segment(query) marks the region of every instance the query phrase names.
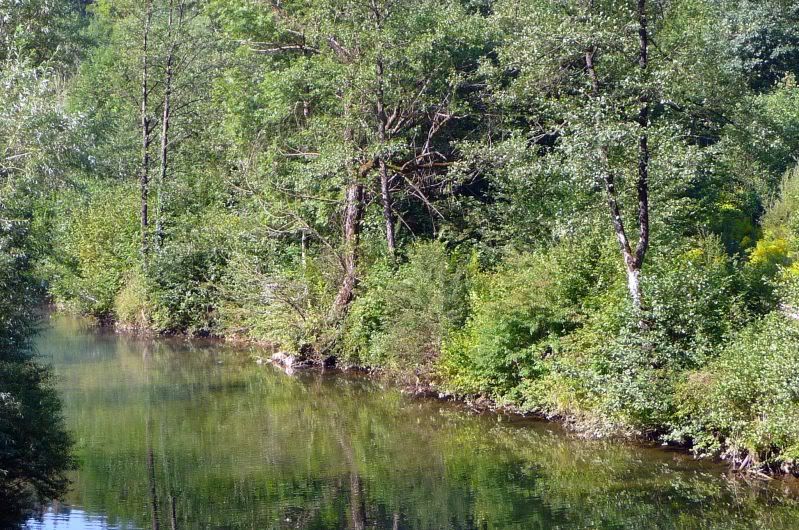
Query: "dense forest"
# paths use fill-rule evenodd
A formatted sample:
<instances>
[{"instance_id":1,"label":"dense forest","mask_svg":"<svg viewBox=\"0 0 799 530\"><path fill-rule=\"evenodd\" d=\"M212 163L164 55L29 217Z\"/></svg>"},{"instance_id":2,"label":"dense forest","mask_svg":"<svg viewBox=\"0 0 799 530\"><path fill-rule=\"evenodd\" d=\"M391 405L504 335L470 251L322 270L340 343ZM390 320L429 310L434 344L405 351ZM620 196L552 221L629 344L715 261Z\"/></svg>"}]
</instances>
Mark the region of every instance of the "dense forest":
<instances>
[{"instance_id":1,"label":"dense forest","mask_svg":"<svg viewBox=\"0 0 799 530\"><path fill-rule=\"evenodd\" d=\"M799 1L783 0L25 0L0 4L0 273L2 332L24 333L19 307L34 308L36 297L123 329L162 334L203 335L267 343L307 360L374 369L438 392L559 419L585 434L640 436L690 446L697 455L717 455L757 472L797 472L799 465ZM0 334L4 368L27 341Z\"/></svg>"}]
</instances>

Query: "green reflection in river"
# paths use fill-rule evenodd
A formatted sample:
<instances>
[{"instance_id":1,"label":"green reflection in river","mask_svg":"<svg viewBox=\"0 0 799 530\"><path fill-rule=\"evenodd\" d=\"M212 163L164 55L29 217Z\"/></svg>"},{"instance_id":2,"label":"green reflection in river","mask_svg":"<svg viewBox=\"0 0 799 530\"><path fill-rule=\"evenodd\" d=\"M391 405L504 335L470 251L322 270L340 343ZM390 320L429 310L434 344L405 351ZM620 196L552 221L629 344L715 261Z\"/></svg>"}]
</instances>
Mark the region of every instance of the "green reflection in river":
<instances>
[{"instance_id":1,"label":"green reflection in river","mask_svg":"<svg viewBox=\"0 0 799 530\"><path fill-rule=\"evenodd\" d=\"M73 320L57 316L39 341L39 352L51 359L59 376L69 425L74 430L80 465L68 503L103 519L103 525L138 528L387 528L797 528L799 504L777 491L785 487L752 488L726 479L720 466L697 463L680 454L613 443L576 440L548 424L469 414L457 406L408 398L395 390L358 377L312 373L292 377L253 363L242 352L221 344L190 344L180 341L152 341L95 333Z\"/></svg>"}]
</instances>

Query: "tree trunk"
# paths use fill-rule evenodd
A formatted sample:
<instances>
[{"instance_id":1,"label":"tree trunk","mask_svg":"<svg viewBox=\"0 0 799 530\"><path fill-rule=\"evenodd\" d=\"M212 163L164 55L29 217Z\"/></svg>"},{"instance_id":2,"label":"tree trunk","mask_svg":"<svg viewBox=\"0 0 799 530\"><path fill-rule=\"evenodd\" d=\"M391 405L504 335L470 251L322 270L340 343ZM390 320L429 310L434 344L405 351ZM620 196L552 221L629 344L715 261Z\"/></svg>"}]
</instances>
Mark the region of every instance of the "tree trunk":
<instances>
[{"instance_id":1,"label":"tree trunk","mask_svg":"<svg viewBox=\"0 0 799 530\"><path fill-rule=\"evenodd\" d=\"M395 229L392 208L392 203L389 182L389 175L386 157L388 118L385 111L384 91L385 77L384 73L385 67L382 52L378 51L375 63L376 83L376 113L378 129L377 133L381 151L379 157L379 175L381 200L385 225L387 249L392 260L396 252L395 238ZM383 33L383 22L385 14L374 0L371 6L375 22L375 31L378 36Z\"/></svg>"},{"instance_id":2,"label":"tree trunk","mask_svg":"<svg viewBox=\"0 0 799 530\"><path fill-rule=\"evenodd\" d=\"M382 206L385 225L387 248L390 256L393 258L396 250L394 221L392 209L392 203L390 191L388 167L385 158L385 153L381 152L379 162L379 174ZM378 139L380 143L381 150L385 150L387 139L387 117L385 112L384 95L384 64L381 56L377 58L376 65L376 80L377 84L376 93L376 107L378 122Z\"/></svg>"},{"instance_id":3,"label":"tree trunk","mask_svg":"<svg viewBox=\"0 0 799 530\"><path fill-rule=\"evenodd\" d=\"M603 167L602 176L605 185L607 202L611 216L611 220L622 255L625 267L627 279L627 285L633 306L636 312L641 311L643 297L640 280L641 270L640 264L633 253L625 228L615 186L615 177L609 166L607 147L602 147L601 152L601 162Z\"/></svg>"},{"instance_id":4,"label":"tree trunk","mask_svg":"<svg viewBox=\"0 0 799 530\"><path fill-rule=\"evenodd\" d=\"M346 190L346 202L344 216L344 255L342 259L344 274L341 286L334 302L333 312L334 318L339 318L345 314L348 306L354 296L354 291L357 284L357 254L360 232L360 227L363 210L363 186L356 177L348 186Z\"/></svg>"},{"instance_id":5,"label":"tree trunk","mask_svg":"<svg viewBox=\"0 0 799 530\"><path fill-rule=\"evenodd\" d=\"M149 170L150 160L149 156L150 134L150 120L148 114L149 79L148 74L148 47L149 35L152 18L152 6L151 1L147 0L145 8L145 16L143 38L143 49L141 88L141 123L142 145L140 176L140 191L141 253L145 259L148 254L148 209L149 187Z\"/></svg>"},{"instance_id":6,"label":"tree trunk","mask_svg":"<svg viewBox=\"0 0 799 530\"><path fill-rule=\"evenodd\" d=\"M645 83L641 89L639 115L638 119L639 129L639 150L637 191L638 197L639 239L636 251L635 260L639 269L643 266L650 239L649 198L649 166L650 158L648 142L648 132L650 111L649 104L649 96ZM646 12L646 0L638 0L637 9L639 28L639 66L642 72L642 82L644 82L648 65L648 47L649 39Z\"/></svg>"},{"instance_id":7,"label":"tree trunk","mask_svg":"<svg viewBox=\"0 0 799 530\"><path fill-rule=\"evenodd\" d=\"M640 312L642 309L642 301L643 297L641 283L640 284L641 270L637 267L627 267L627 284L633 306L636 312Z\"/></svg>"},{"instance_id":8,"label":"tree trunk","mask_svg":"<svg viewBox=\"0 0 799 530\"><path fill-rule=\"evenodd\" d=\"M163 218L163 208L166 201L166 183L168 170L169 142L171 111L171 105L174 71L174 63L177 50L177 42L173 30L173 0L169 1L168 29L168 37L170 41L170 47L167 55L165 71L161 140L161 158L158 197L158 210L156 224L156 244L159 249L164 239ZM181 0L178 18L178 31L182 27L185 2Z\"/></svg>"},{"instance_id":9,"label":"tree trunk","mask_svg":"<svg viewBox=\"0 0 799 530\"><path fill-rule=\"evenodd\" d=\"M637 183L639 239L634 251L626 232L615 186L615 177L610 165L608 147L604 145L599 147L599 156L602 167L602 178L606 192L606 196L612 223L624 262L629 294L635 311L640 314L644 308L641 281L641 272L649 245L650 235L649 202L649 152L647 131L649 124L649 98L645 87L641 87L640 104L637 122L639 127ZM646 0L637 0L637 19L639 27L639 51L638 64L643 74L648 69L648 43L649 39L646 14ZM592 48L585 53L586 69L592 84L592 93L595 98L600 97L601 87L594 60L596 49ZM645 327L645 320L640 319L641 326Z\"/></svg>"},{"instance_id":10,"label":"tree trunk","mask_svg":"<svg viewBox=\"0 0 799 530\"><path fill-rule=\"evenodd\" d=\"M385 224L387 249L392 260L396 254L395 229L392 207L392 201L390 193L388 169L385 161L381 159L380 164L380 169L381 199Z\"/></svg>"}]
</instances>

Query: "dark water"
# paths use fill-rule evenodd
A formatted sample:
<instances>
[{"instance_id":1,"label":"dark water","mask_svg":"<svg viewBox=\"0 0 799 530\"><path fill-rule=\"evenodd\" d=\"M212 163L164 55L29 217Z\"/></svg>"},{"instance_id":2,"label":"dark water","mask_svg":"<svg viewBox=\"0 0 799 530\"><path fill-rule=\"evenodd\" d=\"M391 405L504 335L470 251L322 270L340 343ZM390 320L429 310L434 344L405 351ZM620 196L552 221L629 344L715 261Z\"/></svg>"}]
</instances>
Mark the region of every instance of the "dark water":
<instances>
[{"instance_id":1,"label":"dark water","mask_svg":"<svg viewBox=\"0 0 799 530\"><path fill-rule=\"evenodd\" d=\"M30 529L238 528L247 529L290 528L416 528L420 529L471 528L764 528L799 528L799 503L783 493L788 483L754 487L726 477L724 466L696 462L680 453L615 443L578 440L545 423L466 413L458 406L414 399L362 378L312 372L290 378L268 366L257 366L246 353L224 345L144 340L97 333L75 320L57 317L38 342L39 351L56 367L68 422L74 434L81 464L68 499L27 524Z\"/></svg>"}]
</instances>

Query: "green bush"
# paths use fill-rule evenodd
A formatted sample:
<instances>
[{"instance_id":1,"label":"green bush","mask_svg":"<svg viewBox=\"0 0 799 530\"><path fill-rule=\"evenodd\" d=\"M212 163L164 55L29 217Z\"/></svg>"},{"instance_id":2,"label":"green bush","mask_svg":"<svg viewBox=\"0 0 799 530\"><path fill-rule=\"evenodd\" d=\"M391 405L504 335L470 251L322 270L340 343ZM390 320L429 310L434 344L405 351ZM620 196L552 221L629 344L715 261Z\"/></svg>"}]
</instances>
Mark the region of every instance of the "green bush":
<instances>
[{"instance_id":1,"label":"green bush","mask_svg":"<svg viewBox=\"0 0 799 530\"><path fill-rule=\"evenodd\" d=\"M481 394L539 412L569 416L591 424L590 429L620 428L659 432L667 425L674 410L675 385L683 371L707 363L743 318L735 267L717 237L698 240L692 247L672 254L652 257L644 275L645 298L648 308L644 329L630 309L616 248L589 238L568 240L545 252L511 257L496 271L477 274L472 282L471 313L465 327L447 339L438 372L445 387L462 394Z\"/></svg>"},{"instance_id":2,"label":"green bush","mask_svg":"<svg viewBox=\"0 0 799 530\"><path fill-rule=\"evenodd\" d=\"M779 196L770 204L766 213L763 219L763 226L767 229L774 229L780 227L785 227L792 231L794 235L799 234L799 166L798 166L786 172L781 183Z\"/></svg>"},{"instance_id":3,"label":"green bush","mask_svg":"<svg viewBox=\"0 0 799 530\"><path fill-rule=\"evenodd\" d=\"M754 463L795 469L799 460L799 322L778 313L773 313L761 321L749 326L734 337L716 360L705 368L687 374L679 388L679 406L672 435L673 439L693 441L695 451L700 454L721 454L738 462L748 454Z\"/></svg>"},{"instance_id":4,"label":"green bush","mask_svg":"<svg viewBox=\"0 0 799 530\"><path fill-rule=\"evenodd\" d=\"M48 282L50 292L56 302L75 310L101 318L112 317L116 297L128 274L139 262L140 235L138 215L138 194L133 186L116 185L93 190L84 201L76 199L74 204L61 203L63 219L54 229L52 255L40 262L38 274Z\"/></svg>"},{"instance_id":5,"label":"green bush","mask_svg":"<svg viewBox=\"0 0 799 530\"><path fill-rule=\"evenodd\" d=\"M458 262L457 255L451 256L440 242L418 243L409 250L407 262L394 269L382 262L374 266L360 288L361 294L353 304L346 321L343 348L345 358L352 363L427 374L439 356L443 342L451 331L464 322L466 309L466 274Z\"/></svg>"},{"instance_id":6,"label":"green bush","mask_svg":"<svg viewBox=\"0 0 799 530\"><path fill-rule=\"evenodd\" d=\"M784 276L796 276L799 272L796 258L799 241L799 168L794 168L785 174L777 197L769 206L762 220L762 236L748 254L748 259L741 275L741 280L746 286L748 293L746 301L748 308L755 313L765 314L774 309L779 300L779 284Z\"/></svg>"},{"instance_id":7,"label":"green bush","mask_svg":"<svg viewBox=\"0 0 799 530\"><path fill-rule=\"evenodd\" d=\"M149 330L152 326L152 317L155 311L150 299L150 285L145 275L139 268L135 268L126 275L122 288L117 294L114 303L114 312L118 325L123 328L135 330Z\"/></svg>"},{"instance_id":8,"label":"green bush","mask_svg":"<svg viewBox=\"0 0 799 530\"><path fill-rule=\"evenodd\" d=\"M326 274L326 260L319 257L308 257L304 267L279 266L274 261L243 253L236 253L231 258L222 287L223 297L220 308L220 322L225 334L266 342L297 353L310 354L314 352L319 353L328 349L327 337L319 336L325 331L327 314L331 306L334 294Z\"/></svg>"},{"instance_id":9,"label":"green bush","mask_svg":"<svg viewBox=\"0 0 799 530\"><path fill-rule=\"evenodd\" d=\"M651 327L648 340L662 346L658 351L663 357L650 357L651 364L678 369L699 366L715 354L719 344L723 343L731 331L738 328L743 320L741 300L743 296L736 281L736 271L720 240L714 236L699 240L688 250L652 260L652 265L646 270L645 289Z\"/></svg>"},{"instance_id":10,"label":"green bush","mask_svg":"<svg viewBox=\"0 0 799 530\"><path fill-rule=\"evenodd\" d=\"M596 395L600 414L609 418L612 422L638 431L661 432L667 428L674 412L675 387L684 371L703 366L714 358L728 337L745 323L741 300L743 296L736 281L736 270L720 239L714 236L696 241L690 248L667 255L653 255L644 277L645 302L647 311L642 322L631 313L626 316L626 324L597 351L593 367L598 373L593 391Z\"/></svg>"},{"instance_id":11,"label":"green bush","mask_svg":"<svg viewBox=\"0 0 799 530\"><path fill-rule=\"evenodd\" d=\"M219 283L224 273L228 255L227 250L217 242L199 239L199 241L170 241L152 254L147 268L153 312L151 316L153 329L162 332L182 332L192 335L213 335L218 333L218 309L221 299Z\"/></svg>"},{"instance_id":12,"label":"green bush","mask_svg":"<svg viewBox=\"0 0 799 530\"><path fill-rule=\"evenodd\" d=\"M449 388L459 393L480 393L503 399L524 400L530 408L539 408L546 398L529 394L535 386L530 383L546 376L563 353L562 339L582 327L591 313L599 310L606 299L606 294L618 285L618 268L611 259L608 246L591 241L567 240L546 252L509 257L497 271L475 275L471 296L472 312L465 327L446 342L440 372ZM586 344L595 338L586 334L582 339ZM526 387L523 397L521 387Z\"/></svg>"}]
</instances>

